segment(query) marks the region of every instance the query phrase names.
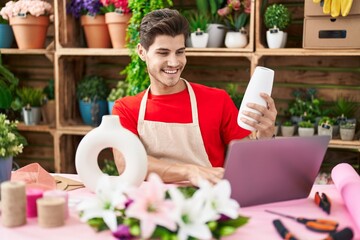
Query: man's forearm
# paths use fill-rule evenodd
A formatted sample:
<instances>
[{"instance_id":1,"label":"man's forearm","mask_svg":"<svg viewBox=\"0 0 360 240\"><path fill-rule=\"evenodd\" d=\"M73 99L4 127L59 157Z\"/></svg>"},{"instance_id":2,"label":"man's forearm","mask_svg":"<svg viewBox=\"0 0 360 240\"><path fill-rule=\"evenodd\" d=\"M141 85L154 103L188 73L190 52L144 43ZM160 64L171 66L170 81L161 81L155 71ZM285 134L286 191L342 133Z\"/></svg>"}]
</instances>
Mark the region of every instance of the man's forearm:
<instances>
[{"instance_id":1,"label":"man's forearm","mask_svg":"<svg viewBox=\"0 0 360 240\"><path fill-rule=\"evenodd\" d=\"M189 164L174 163L170 163L163 161L162 161L151 156L148 156L148 167L147 176L151 173L153 172L158 174L164 182L176 182L187 181L188 179L187 173L186 170L186 165L188 165ZM124 171L125 167L125 162L123 158L123 155L118 151L114 149L113 152L114 157L116 166L119 173L120 174Z\"/></svg>"}]
</instances>

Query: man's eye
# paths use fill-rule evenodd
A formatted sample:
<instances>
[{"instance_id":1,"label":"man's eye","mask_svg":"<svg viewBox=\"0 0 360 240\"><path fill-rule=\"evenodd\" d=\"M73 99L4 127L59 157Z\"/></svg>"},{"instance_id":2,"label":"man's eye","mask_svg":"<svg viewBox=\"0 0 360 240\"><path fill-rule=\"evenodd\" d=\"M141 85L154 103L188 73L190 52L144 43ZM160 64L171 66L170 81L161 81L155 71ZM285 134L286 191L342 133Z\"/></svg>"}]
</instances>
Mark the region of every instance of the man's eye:
<instances>
[{"instance_id":1,"label":"man's eye","mask_svg":"<svg viewBox=\"0 0 360 240\"><path fill-rule=\"evenodd\" d=\"M158 54L163 55L167 55L167 52L158 52Z\"/></svg>"}]
</instances>

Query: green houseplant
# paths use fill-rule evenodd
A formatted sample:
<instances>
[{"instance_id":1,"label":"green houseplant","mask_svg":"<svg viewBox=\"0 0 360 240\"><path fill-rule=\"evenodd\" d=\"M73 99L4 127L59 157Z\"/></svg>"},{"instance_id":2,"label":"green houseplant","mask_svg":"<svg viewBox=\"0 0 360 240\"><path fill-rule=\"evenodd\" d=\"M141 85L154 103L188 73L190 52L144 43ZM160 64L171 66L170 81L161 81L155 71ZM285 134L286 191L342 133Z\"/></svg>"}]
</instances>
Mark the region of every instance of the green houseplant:
<instances>
[{"instance_id":1,"label":"green houseplant","mask_svg":"<svg viewBox=\"0 0 360 240\"><path fill-rule=\"evenodd\" d=\"M310 120L303 120L298 123L298 130L299 136L313 136L315 132L314 125Z\"/></svg>"},{"instance_id":2,"label":"green houseplant","mask_svg":"<svg viewBox=\"0 0 360 240\"><path fill-rule=\"evenodd\" d=\"M294 135L295 131L295 126L292 121L288 120L287 120L281 124L281 132L282 136L286 137L290 137Z\"/></svg>"},{"instance_id":3,"label":"green houseplant","mask_svg":"<svg viewBox=\"0 0 360 240\"><path fill-rule=\"evenodd\" d=\"M128 85L127 83L123 81L119 81L116 86L116 87L111 89L110 93L107 98L108 104L108 109L110 114L111 114L114 103L116 100L121 98L125 96L127 91Z\"/></svg>"},{"instance_id":4,"label":"green houseplant","mask_svg":"<svg viewBox=\"0 0 360 240\"><path fill-rule=\"evenodd\" d=\"M156 9L159 9L170 6L173 4L171 0L150 0L145 2L143 1L129 1L129 8L131 9L132 15L129 26L128 25L127 36L128 42L127 46L130 51L130 55L131 61L121 73L126 75L125 81L129 84L127 92L128 95L135 95L148 87L150 82L148 74L146 70L146 64L139 57L137 53L137 45L139 42L139 28L142 18L148 13Z\"/></svg>"},{"instance_id":5,"label":"green houseplant","mask_svg":"<svg viewBox=\"0 0 360 240\"><path fill-rule=\"evenodd\" d=\"M18 100L17 102L16 95L16 90L18 86L19 82L19 80L2 62L1 51L0 54L0 110L6 112L9 116L11 111L13 112L13 113L21 108L21 107Z\"/></svg>"},{"instance_id":6,"label":"green houseplant","mask_svg":"<svg viewBox=\"0 0 360 240\"><path fill-rule=\"evenodd\" d=\"M0 137L1 141L0 142L0 185L4 181L10 180L11 172L12 168L13 158L22 152L24 147L27 143L26 139L18 132L17 127L17 121L13 121L9 120L5 114L0 114Z\"/></svg>"},{"instance_id":7,"label":"green houseplant","mask_svg":"<svg viewBox=\"0 0 360 240\"><path fill-rule=\"evenodd\" d=\"M264 20L265 25L267 28L266 36L267 42L269 48L284 48L287 40L287 33L284 31L292 21L290 12L287 7L282 4L276 4L276 3L267 7L265 11Z\"/></svg>"},{"instance_id":8,"label":"green houseplant","mask_svg":"<svg viewBox=\"0 0 360 240\"><path fill-rule=\"evenodd\" d=\"M341 123L340 124L340 136L341 140L346 141L352 141L354 139L356 128L356 122L352 121L345 121Z\"/></svg>"},{"instance_id":9,"label":"green houseplant","mask_svg":"<svg viewBox=\"0 0 360 240\"><path fill-rule=\"evenodd\" d=\"M224 0L196 0L197 11L202 14L208 16L209 23L207 27L206 31L209 35L207 46L209 48L218 48L223 46L224 44L224 39L226 31L225 26L223 23L223 18L219 16L217 12L222 6L225 2Z\"/></svg>"},{"instance_id":10,"label":"green houseplant","mask_svg":"<svg viewBox=\"0 0 360 240\"><path fill-rule=\"evenodd\" d=\"M50 79L48 83L43 89L44 99L44 103L42 107L43 113L44 121L51 126L54 126L55 124L55 94L54 79Z\"/></svg>"},{"instance_id":11,"label":"green houseplant","mask_svg":"<svg viewBox=\"0 0 360 240\"><path fill-rule=\"evenodd\" d=\"M29 87L23 87L17 90L17 94L20 100L22 107L22 111L24 122L27 125L35 125L40 123L41 117L41 107L43 104L44 99L44 95L42 89L40 89Z\"/></svg>"},{"instance_id":12,"label":"green houseplant","mask_svg":"<svg viewBox=\"0 0 360 240\"><path fill-rule=\"evenodd\" d=\"M83 121L86 125L90 125L97 126L100 124L102 116L108 114L107 107L107 102L106 100L109 93L109 89L102 77L93 75L94 76L85 76L78 84L76 90L80 111L81 116Z\"/></svg>"},{"instance_id":13,"label":"green houseplant","mask_svg":"<svg viewBox=\"0 0 360 240\"><path fill-rule=\"evenodd\" d=\"M335 121L331 118L327 116L325 116L321 118L318 123L318 135L329 135L331 137L333 136L334 122Z\"/></svg>"},{"instance_id":14,"label":"green houseplant","mask_svg":"<svg viewBox=\"0 0 360 240\"><path fill-rule=\"evenodd\" d=\"M197 13L193 11L188 16L189 25L191 34L190 36L191 40L192 47L199 48L205 48L207 45L209 37L209 34L205 31L207 31L208 22L209 20L207 16L202 14Z\"/></svg>"}]
</instances>

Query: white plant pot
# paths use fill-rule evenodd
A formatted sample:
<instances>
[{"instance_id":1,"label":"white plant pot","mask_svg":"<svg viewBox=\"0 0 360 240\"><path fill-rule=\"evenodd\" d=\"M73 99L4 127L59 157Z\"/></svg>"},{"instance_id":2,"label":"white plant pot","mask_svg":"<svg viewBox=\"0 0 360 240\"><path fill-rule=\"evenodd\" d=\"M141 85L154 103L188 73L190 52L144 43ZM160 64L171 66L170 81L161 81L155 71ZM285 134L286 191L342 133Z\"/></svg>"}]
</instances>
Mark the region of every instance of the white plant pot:
<instances>
[{"instance_id":1,"label":"white plant pot","mask_svg":"<svg viewBox=\"0 0 360 240\"><path fill-rule=\"evenodd\" d=\"M224 42L225 32L226 34L225 26L221 24L217 24L213 23L208 25L207 32L209 35L209 37L207 45L208 48L219 48L223 46Z\"/></svg>"},{"instance_id":2,"label":"white plant pot","mask_svg":"<svg viewBox=\"0 0 360 240\"><path fill-rule=\"evenodd\" d=\"M228 48L242 48L246 46L248 42L247 38L247 34L239 32L227 32L225 38L225 46Z\"/></svg>"},{"instance_id":3,"label":"white plant pot","mask_svg":"<svg viewBox=\"0 0 360 240\"><path fill-rule=\"evenodd\" d=\"M39 107L32 107L28 108L24 107L22 109L22 113L25 125L36 125L40 123L41 115L41 108Z\"/></svg>"},{"instance_id":4,"label":"white plant pot","mask_svg":"<svg viewBox=\"0 0 360 240\"><path fill-rule=\"evenodd\" d=\"M299 136L313 136L315 132L315 129L313 128L305 128L299 127L298 130Z\"/></svg>"},{"instance_id":5,"label":"white plant pot","mask_svg":"<svg viewBox=\"0 0 360 240\"><path fill-rule=\"evenodd\" d=\"M333 128L331 125L328 129L323 127L319 125L318 126L318 135L327 135L331 137L332 139L333 133Z\"/></svg>"},{"instance_id":6,"label":"white plant pot","mask_svg":"<svg viewBox=\"0 0 360 240\"><path fill-rule=\"evenodd\" d=\"M346 141L352 141L354 139L355 133L355 128L351 129L346 128L342 128L340 125L340 134L341 140Z\"/></svg>"},{"instance_id":7,"label":"white plant pot","mask_svg":"<svg viewBox=\"0 0 360 240\"><path fill-rule=\"evenodd\" d=\"M286 38L287 38L287 34L284 34L284 32L279 30L275 32L273 32L270 30L269 29L266 33L266 37L268 46L270 48L280 48L286 44L286 40L283 39Z\"/></svg>"},{"instance_id":8,"label":"white plant pot","mask_svg":"<svg viewBox=\"0 0 360 240\"><path fill-rule=\"evenodd\" d=\"M287 38L288 34L285 32L283 32L283 37L282 42L280 48L285 48L287 42Z\"/></svg>"},{"instance_id":9,"label":"white plant pot","mask_svg":"<svg viewBox=\"0 0 360 240\"><path fill-rule=\"evenodd\" d=\"M191 39L192 47L197 48L206 48L208 42L209 34L203 32L200 34L196 32L192 32L194 33L191 33Z\"/></svg>"},{"instance_id":10,"label":"white plant pot","mask_svg":"<svg viewBox=\"0 0 360 240\"><path fill-rule=\"evenodd\" d=\"M295 126L281 126L281 133L283 137L290 137L294 135L295 131Z\"/></svg>"}]
</instances>

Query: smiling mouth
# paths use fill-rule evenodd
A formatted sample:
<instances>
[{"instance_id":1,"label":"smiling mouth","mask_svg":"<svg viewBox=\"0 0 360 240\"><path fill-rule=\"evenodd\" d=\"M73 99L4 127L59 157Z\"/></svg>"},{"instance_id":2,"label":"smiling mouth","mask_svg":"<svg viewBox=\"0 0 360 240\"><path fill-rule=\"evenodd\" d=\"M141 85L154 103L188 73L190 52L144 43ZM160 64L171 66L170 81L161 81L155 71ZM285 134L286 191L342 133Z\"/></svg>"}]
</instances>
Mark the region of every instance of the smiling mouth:
<instances>
[{"instance_id":1,"label":"smiling mouth","mask_svg":"<svg viewBox=\"0 0 360 240\"><path fill-rule=\"evenodd\" d=\"M177 69L173 69L175 70L163 70L163 72L165 72L167 74L175 74L180 70Z\"/></svg>"}]
</instances>

